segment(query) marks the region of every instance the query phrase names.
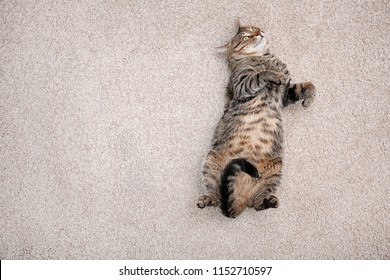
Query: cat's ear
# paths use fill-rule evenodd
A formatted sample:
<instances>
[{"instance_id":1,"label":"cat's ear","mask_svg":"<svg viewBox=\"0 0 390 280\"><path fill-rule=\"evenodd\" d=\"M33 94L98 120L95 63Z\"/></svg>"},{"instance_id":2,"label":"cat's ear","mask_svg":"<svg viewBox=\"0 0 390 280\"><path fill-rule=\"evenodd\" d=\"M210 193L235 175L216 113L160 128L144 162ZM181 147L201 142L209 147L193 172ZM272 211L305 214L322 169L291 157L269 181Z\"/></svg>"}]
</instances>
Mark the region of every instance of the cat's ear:
<instances>
[{"instance_id":1,"label":"cat's ear","mask_svg":"<svg viewBox=\"0 0 390 280\"><path fill-rule=\"evenodd\" d=\"M236 22L237 31L238 29L239 31L241 27L242 28L244 26L240 17L237 17Z\"/></svg>"},{"instance_id":2,"label":"cat's ear","mask_svg":"<svg viewBox=\"0 0 390 280\"><path fill-rule=\"evenodd\" d=\"M236 20L236 25L238 30L239 29L243 26L241 20L239 16Z\"/></svg>"}]
</instances>

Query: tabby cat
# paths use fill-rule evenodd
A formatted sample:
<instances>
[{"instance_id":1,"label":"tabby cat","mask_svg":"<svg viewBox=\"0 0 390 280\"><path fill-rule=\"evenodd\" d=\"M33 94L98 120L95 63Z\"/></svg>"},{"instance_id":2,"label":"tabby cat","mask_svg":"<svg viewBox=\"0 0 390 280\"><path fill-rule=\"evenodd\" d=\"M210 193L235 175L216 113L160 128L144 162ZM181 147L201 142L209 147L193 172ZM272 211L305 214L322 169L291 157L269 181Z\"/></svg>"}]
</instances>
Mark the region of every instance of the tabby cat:
<instances>
[{"instance_id":1,"label":"tabby cat","mask_svg":"<svg viewBox=\"0 0 390 280\"><path fill-rule=\"evenodd\" d=\"M286 65L269 52L268 45L268 39L260 28L240 25L238 32L226 46L229 65L231 74L227 90L227 101L223 115L218 124L215 132L211 149L207 156L202 173L203 177L204 194L199 197L197 205L200 209L209 206L219 206L225 216L235 218L247 207L252 207L258 210L279 207L279 202L274 193L281 180L283 131L282 127L281 108L302 100L302 106L307 107L312 101L315 94L315 86L309 82L297 84L290 84L290 75Z\"/></svg>"}]
</instances>

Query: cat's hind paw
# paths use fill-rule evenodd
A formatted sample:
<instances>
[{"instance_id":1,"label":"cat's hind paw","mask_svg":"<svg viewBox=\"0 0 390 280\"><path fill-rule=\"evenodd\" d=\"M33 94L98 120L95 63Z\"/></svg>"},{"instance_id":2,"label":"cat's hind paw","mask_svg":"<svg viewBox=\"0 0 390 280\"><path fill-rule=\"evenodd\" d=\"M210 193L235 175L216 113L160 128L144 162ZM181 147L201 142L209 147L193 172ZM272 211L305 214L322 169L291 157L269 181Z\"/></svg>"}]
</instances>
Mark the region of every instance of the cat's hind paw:
<instances>
[{"instance_id":1,"label":"cat's hind paw","mask_svg":"<svg viewBox=\"0 0 390 280\"><path fill-rule=\"evenodd\" d=\"M262 204L254 208L258 211L260 210L264 210L270 208L278 208L279 206L279 201L277 197L273 195L270 195L264 199Z\"/></svg>"},{"instance_id":2,"label":"cat's hind paw","mask_svg":"<svg viewBox=\"0 0 390 280\"><path fill-rule=\"evenodd\" d=\"M197 205L200 208L205 208L207 206L214 206L214 207L218 206L218 202L216 198L212 196L208 195L202 195L198 198Z\"/></svg>"}]
</instances>

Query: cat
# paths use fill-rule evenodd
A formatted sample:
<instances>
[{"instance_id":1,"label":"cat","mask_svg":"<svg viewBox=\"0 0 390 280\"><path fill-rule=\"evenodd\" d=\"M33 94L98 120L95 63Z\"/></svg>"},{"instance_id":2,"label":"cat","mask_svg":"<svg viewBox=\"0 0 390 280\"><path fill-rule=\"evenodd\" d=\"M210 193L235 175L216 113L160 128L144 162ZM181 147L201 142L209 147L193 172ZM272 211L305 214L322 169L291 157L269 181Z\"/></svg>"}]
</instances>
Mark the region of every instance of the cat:
<instances>
[{"instance_id":1,"label":"cat","mask_svg":"<svg viewBox=\"0 0 390 280\"><path fill-rule=\"evenodd\" d=\"M282 154L283 132L281 114L281 109L298 101L302 101L302 106L306 107L310 105L315 95L315 86L310 82L295 84L290 84L290 74L285 64L269 52L268 38L260 28L252 26L244 26L239 23L238 32L226 46L227 58L231 74L227 89L227 100L223 115L216 128L211 149L208 154L202 171L204 192L197 201L197 207L202 208L209 206L219 206L225 216L235 218L247 207L252 207L256 210L261 210L279 207L279 201L275 194L276 188L280 185L282 166Z\"/></svg>"}]
</instances>

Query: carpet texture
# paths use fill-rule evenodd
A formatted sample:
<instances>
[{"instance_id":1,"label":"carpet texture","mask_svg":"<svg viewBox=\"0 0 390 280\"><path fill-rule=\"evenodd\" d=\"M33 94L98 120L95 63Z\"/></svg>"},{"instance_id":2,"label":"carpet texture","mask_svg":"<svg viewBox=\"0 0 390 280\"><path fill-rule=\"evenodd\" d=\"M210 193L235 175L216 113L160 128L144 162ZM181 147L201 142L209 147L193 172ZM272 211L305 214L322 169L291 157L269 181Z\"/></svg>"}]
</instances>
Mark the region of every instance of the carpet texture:
<instances>
[{"instance_id":1,"label":"carpet texture","mask_svg":"<svg viewBox=\"0 0 390 280\"><path fill-rule=\"evenodd\" d=\"M0 259L390 259L390 161L390 84L389 80L390 34L390 1L337 1L225 1L205 0L183 1L51 1L20 1L2 0L0 4L0 253ZM270 50L287 64L295 82L312 81L318 90L316 100L308 110L297 105L284 109L285 151L282 184L277 193L281 203L280 208L257 212L249 208L237 219L226 219L217 208L197 209L196 201L201 189L201 168L211 143L213 131L223 111L225 89L229 74L225 57L217 48L227 42L236 32L235 21L238 16L246 23L262 27L272 38Z\"/></svg>"}]
</instances>

